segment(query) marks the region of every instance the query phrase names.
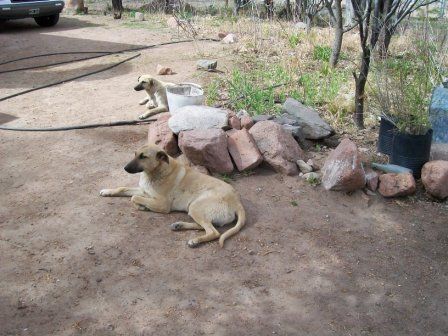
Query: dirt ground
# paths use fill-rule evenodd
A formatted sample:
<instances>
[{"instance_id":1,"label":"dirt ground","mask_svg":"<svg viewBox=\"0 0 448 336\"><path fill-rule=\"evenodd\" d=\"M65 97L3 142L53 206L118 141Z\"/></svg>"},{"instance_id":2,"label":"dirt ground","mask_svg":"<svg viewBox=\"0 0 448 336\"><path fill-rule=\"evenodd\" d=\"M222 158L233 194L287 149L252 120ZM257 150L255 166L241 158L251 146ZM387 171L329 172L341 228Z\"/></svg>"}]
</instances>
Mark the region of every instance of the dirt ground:
<instances>
[{"instance_id":1,"label":"dirt ground","mask_svg":"<svg viewBox=\"0 0 448 336\"><path fill-rule=\"evenodd\" d=\"M126 198L99 198L98 191L103 188L136 184L138 177L126 174L122 167L132 157L134 149L145 142L147 126L131 126L53 133L17 133L0 131L0 335L403 335L448 335L448 204L432 202L423 195L399 200L386 200L378 196L367 196L361 191L348 195L310 186L296 177L283 177L263 168L248 176L238 176L230 182L240 193L248 214L248 225L221 250L215 241L192 250L185 244L196 232L171 232L168 224L189 217L181 213L166 215L137 211ZM154 71L158 62L173 67L179 74L168 77L172 82L191 81L202 83L205 77L215 75L194 70L199 50L219 60L220 67L232 64L232 56L225 46L211 42L202 42L197 46L189 43L144 50L141 57L109 71L11 99L0 103L0 122L12 126L53 126L133 119L145 109L137 104L143 93L131 90L140 74ZM0 30L0 62L24 56L55 51L91 50L117 50L169 40L177 34L165 28L130 29L106 17L73 17L63 17L56 28L41 29L29 20L5 23ZM127 57L133 53L46 69L0 74L0 97L30 88L104 67ZM2 66L1 70L74 58L80 55L31 60Z\"/></svg>"}]
</instances>

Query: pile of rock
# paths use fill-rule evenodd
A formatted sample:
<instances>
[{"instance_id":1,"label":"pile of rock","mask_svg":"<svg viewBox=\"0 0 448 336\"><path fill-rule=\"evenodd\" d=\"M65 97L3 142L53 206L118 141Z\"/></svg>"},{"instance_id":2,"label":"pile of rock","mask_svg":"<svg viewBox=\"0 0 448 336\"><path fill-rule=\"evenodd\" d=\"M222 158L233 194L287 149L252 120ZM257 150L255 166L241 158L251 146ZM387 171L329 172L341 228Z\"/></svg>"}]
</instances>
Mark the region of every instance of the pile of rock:
<instances>
[{"instance_id":1,"label":"pile of rock","mask_svg":"<svg viewBox=\"0 0 448 336\"><path fill-rule=\"evenodd\" d=\"M245 111L235 113L224 109L205 106L185 106L168 113L160 114L157 121L149 126L148 142L156 144L163 148L169 155L174 156L183 153L182 160L195 167L215 173L231 173L235 168L240 171L252 169L265 162L277 172L289 175L295 175L305 168L307 174L314 170L312 162L305 163L305 155L299 143L305 141L325 138L331 136L334 132L332 128L321 119L315 111L306 107L294 100L288 99L283 107L283 114L279 116L260 116L253 118Z\"/></svg>"},{"instance_id":2,"label":"pile of rock","mask_svg":"<svg viewBox=\"0 0 448 336\"><path fill-rule=\"evenodd\" d=\"M323 186L326 190L349 191L353 191L364 187L373 192L378 191L383 197L395 197L406 196L414 194L416 190L416 182L412 173L407 172L403 173L387 173L381 174L369 168L364 168L356 145L348 139L344 139L340 144L326 159L322 172L322 182ZM426 190L431 196L441 199L448 197L448 161L431 161L425 164L422 171L422 181Z\"/></svg>"}]
</instances>

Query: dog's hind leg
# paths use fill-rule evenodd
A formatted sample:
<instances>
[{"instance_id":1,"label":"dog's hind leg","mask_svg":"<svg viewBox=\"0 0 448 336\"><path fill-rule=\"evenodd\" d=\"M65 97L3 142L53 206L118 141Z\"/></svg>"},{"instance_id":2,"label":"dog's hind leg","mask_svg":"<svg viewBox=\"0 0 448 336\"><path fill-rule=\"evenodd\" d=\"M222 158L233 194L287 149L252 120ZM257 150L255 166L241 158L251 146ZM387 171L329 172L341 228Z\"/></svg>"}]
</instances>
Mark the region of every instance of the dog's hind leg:
<instances>
[{"instance_id":1,"label":"dog's hind leg","mask_svg":"<svg viewBox=\"0 0 448 336\"><path fill-rule=\"evenodd\" d=\"M196 211L190 208L189 215L205 230L205 234L196 238L189 240L187 243L189 247L196 247L201 243L210 241L220 238L220 233L216 229L211 222L207 220L200 210Z\"/></svg>"},{"instance_id":2,"label":"dog's hind leg","mask_svg":"<svg viewBox=\"0 0 448 336\"><path fill-rule=\"evenodd\" d=\"M170 224L170 226L171 230L175 231L186 230L204 230L204 228L200 225L196 223L188 222L184 222L180 221Z\"/></svg>"},{"instance_id":3,"label":"dog's hind leg","mask_svg":"<svg viewBox=\"0 0 448 336\"><path fill-rule=\"evenodd\" d=\"M100 191L100 196L107 197L131 197L136 195L141 196L145 195L144 194L140 188L136 188L118 187L120 188L110 189L104 189Z\"/></svg>"}]
</instances>

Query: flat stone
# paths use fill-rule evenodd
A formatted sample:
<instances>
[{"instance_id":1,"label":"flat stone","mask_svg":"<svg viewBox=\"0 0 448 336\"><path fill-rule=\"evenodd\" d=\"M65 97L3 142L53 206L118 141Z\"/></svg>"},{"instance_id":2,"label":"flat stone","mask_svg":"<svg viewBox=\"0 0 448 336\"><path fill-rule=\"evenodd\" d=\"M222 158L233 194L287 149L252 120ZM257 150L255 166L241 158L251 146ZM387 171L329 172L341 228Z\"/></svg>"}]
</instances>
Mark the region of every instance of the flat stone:
<instances>
[{"instance_id":1,"label":"flat stone","mask_svg":"<svg viewBox=\"0 0 448 336\"><path fill-rule=\"evenodd\" d=\"M198 60L196 64L197 68L197 69L206 70L213 70L217 68L217 60Z\"/></svg>"},{"instance_id":2,"label":"flat stone","mask_svg":"<svg viewBox=\"0 0 448 336\"><path fill-rule=\"evenodd\" d=\"M199 129L180 132L178 142L181 150L192 164L206 167L213 172L220 173L229 173L233 171L233 165L227 149L227 137L225 132L221 129L211 128L213 129Z\"/></svg>"},{"instance_id":3,"label":"flat stone","mask_svg":"<svg viewBox=\"0 0 448 336\"><path fill-rule=\"evenodd\" d=\"M424 165L422 169L421 178L427 192L434 197L444 200L448 195L448 161L438 160L428 162Z\"/></svg>"},{"instance_id":4,"label":"flat stone","mask_svg":"<svg viewBox=\"0 0 448 336\"><path fill-rule=\"evenodd\" d=\"M284 130L282 126L272 121L267 120L258 122L248 131L253 137L265 161L278 172L289 175L298 175L298 170L296 161L304 158L304 154L302 150L290 133Z\"/></svg>"},{"instance_id":5,"label":"flat stone","mask_svg":"<svg viewBox=\"0 0 448 336\"><path fill-rule=\"evenodd\" d=\"M415 180L412 174L410 173L394 174L396 173L388 173L379 176L379 186L378 190L381 195L385 197L395 197L406 196L414 194L416 190L416 185Z\"/></svg>"},{"instance_id":6,"label":"flat stone","mask_svg":"<svg viewBox=\"0 0 448 336\"><path fill-rule=\"evenodd\" d=\"M169 113L159 117L156 121L149 124L148 133L148 143L157 145L167 152L168 155L173 156L177 154L179 150L177 143L176 137L168 126Z\"/></svg>"},{"instance_id":7,"label":"flat stone","mask_svg":"<svg viewBox=\"0 0 448 336\"><path fill-rule=\"evenodd\" d=\"M322 179L323 185L326 190L349 191L353 191L364 187L365 183L365 174L359 154L356 146L350 139L344 139L337 148L333 150L327 158L322 169L323 176Z\"/></svg>"},{"instance_id":8,"label":"flat stone","mask_svg":"<svg viewBox=\"0 0 448 336\"><path fill-rule=\"evenodd\" d=\"M194 106L186 106L176 109L175 113L169 120L168 124L175 135L182 131L201 129L208 129L213 128L222 129L228 127L228 113L226 110L222 109L205 106L196 105Z\"/></svg>"},{"instance_id":9,"label":"flat stone","mask_svg":"<svg viewBox=\"0 0 448 336\"><path fill-rule=\"evenodd\" d=\"M298 121L298 125L302 127L302 133L305 138L315 140L322 139L331 136L334 132L333 128L326 123L319 115L314 109L305 106L299 102L289 97L285 102L282 108L282 111L293 117Z\"/></svg>"},{"instance_id":10,"label":"flat stone","mask_svg":"<svg viewBox=\"0 0 448 336\"><path fill-rule=\"evenodd\" d=\"M232 132L227 132L228 136L228 149L231 156L238 170L242 171L255 168L263 161L263 157L260 152L253 138L248 131L248 130L244 128L240 130L236 130Z\"/></svg>"}]
</instances>

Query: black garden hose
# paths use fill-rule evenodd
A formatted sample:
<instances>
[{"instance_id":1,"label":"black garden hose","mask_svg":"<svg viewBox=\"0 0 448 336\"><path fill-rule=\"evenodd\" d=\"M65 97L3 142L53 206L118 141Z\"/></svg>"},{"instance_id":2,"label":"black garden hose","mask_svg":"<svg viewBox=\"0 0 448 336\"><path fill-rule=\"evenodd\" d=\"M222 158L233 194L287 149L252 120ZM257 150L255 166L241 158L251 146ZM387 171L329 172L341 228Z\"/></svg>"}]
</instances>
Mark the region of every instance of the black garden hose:
<instances>
[{"instance_id":1,"label":"black garden hose","mask_svg":"<svg viewBox=\"0 0 448 336\"><path fill-rule=\"evenodd\" d=\"M194 40L187 40L173 41L133 48L117 51L95 51L73 52L63 52L51 53L29 56L7 61L0 63L0 66L3 65L19 61L28 59L58 55L77 54L96 54L100 53L103 55L97 55L80 59L72 60L31 67L13 69L13 70L0 71L0 74L10 72L34 69L39 68L63 64L72 63L84 60L92 59L110 55L142 50L166 45L190 42L196 41ZM81 129L87 129L103 127L110 127L130 125L140 125L149 123L156 120L154 119L147 119L145 120L130 120L105 123L100 123L80 125L76 125L61 127L35 128L19 128L0 126L0 130L28 132L39 132L62 131ZM107 67L91 72L82 75L69 78L59 81L23 91L7 96L0 98L0 102L31 92L54 86L109 70L115 67L140 56L142 54L138 54ZM196 39L202 41L212 41L217 42L220 40L209 38Z\"/></svg>"},{"instance_id":2,"label":"black garden hose","mask_svg":"<svg viewBox=\"0 0 448 336\"><path fill-rule=\"evenodd\" d=\"M119 65L131 60L140 56L142 54L138 54L133 56L119 62L115 63L110 66L81 75L69 78L63 80L48 84L40 86L30 89L23 91L7 96L0 98L0 102L15 97L31 92L58 85L70 81L78 79L85 77L102 72L109 70Z\"/></svg>"},{"instance_id":3,"label":"black garden hose","mask_svg":"<svg viewBox=\"0 0 448 336\"><path fill-rule=\"evenodd\" d=\"M58 131L62 131L82 129L87 129L105 127L110 127L132 125L139 125L146 124L150 123L154 121L154 119L150 119L148 120L137 120L119 121L106 123L102 123L79 125L75 125L62 127L40 128L19 128L0 126L0 130L16 131L27 132L43 132Z\"/></svg>"},{"instance_id":4,"label":"black garden hose","mask_svg":"<svg viewBox=\"0 0 448 336\"><path fill-rule=\"evenodd\" d=\"M166 45L191 42L195 40L185 40L165 42L157 44L141 46L141 47L125 49L117 51L89 51L59 52L42 54L25 57L7 61L0 63L0 66L7 64L24 60L43 57L63 55L78 54L102 54L73 60L50 63L42 65L26 67L0 71L0 74L7 73L29 70L72 63L87 60L103 57L110 55L117 54L134 51L139 51ZM209 38L204 38L202 39L197 39L200 41L212 41L217 42L220 40Z\"/></svg>"}]
</instances>

